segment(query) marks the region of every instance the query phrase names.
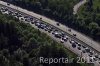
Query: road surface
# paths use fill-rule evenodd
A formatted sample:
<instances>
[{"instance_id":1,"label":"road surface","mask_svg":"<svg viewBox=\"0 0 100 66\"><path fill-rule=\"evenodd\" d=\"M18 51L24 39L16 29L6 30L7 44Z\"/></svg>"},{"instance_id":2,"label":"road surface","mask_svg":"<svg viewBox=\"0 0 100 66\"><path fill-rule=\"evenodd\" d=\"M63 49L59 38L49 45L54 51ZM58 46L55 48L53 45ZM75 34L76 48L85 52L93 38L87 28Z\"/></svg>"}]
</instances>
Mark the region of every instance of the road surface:
<instances>
[{"instance_id":1,"label":"road surface","mask_svg":"<svg viewBox=\"0 0 100 66\"><path fill-rule=\"evenodd\" d=\"M35 13L21 8L17 6L12 5L8 6L5 2L1 1L0 0L0 4L4 5L9 7L20 11L35 17L38 18L42 18L42 20L60 29L72 35L74 34L78 35L75 37L77 38L84 42L90 46L94 48L100 52L100 43L97 42L88 37L83 34L72 29L71 28L71 32L68 31L69 27L68 27L64 25L60 24L60 26L55 25L58 23L58 22L50 19L46 17Z\"/></svg>"},{"instance_id":2,"label":"road surface","mask_svg":"<svg viewBox=\"0 0 100 66\"><path fill-rule=\"evenodd\" d=\"M82 0L74 6L73 10L73 14L77 14L78 10L80 7L81 6L87 2L87 0Z\"/></svg>"}]
</instances>

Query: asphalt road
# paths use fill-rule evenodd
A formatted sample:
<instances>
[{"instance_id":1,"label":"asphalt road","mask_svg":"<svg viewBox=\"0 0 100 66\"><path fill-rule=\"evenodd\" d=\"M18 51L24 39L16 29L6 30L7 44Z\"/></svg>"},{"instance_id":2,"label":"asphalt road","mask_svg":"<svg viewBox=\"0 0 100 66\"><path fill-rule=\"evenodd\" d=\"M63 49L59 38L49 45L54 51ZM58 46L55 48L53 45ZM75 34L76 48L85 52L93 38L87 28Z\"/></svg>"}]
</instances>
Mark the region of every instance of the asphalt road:
<instances>
[{"instance_id":1,"label":"asphalt road","mask_svg":"<svg viewBox=\"0 0 100 66\"><path fill-rule=\"evenodd\" d=\"M74 6L73 10L73 14L77 14L78 10L80 7L81 6L87 2L87 0L82 0Z\"/></svg>"},{"instance_id":2,"label":"asphalt road","mask_svg":"<svg viewBox=\"0 0 100 66\"><path fill-rule=\"evenodd\" d=\"M57 26L56 23L59 23L46 17L35 13L21 8L17 6L12 5L8 6L7 3L6 3L2 1L0 1L0 4L4 5L17 10L25 13L35 17L38 18L42 18L42 20L60 29L66 32L71 35L76 34L77 35L76 38L79 39L88 45L100 52L100 43L98 43L90 38L81 33L78 32L72 29L71 28L71 32L68 31L69 27L68 27L64 25L60 24L60 26Z\"/></svg>"}]
</instances>

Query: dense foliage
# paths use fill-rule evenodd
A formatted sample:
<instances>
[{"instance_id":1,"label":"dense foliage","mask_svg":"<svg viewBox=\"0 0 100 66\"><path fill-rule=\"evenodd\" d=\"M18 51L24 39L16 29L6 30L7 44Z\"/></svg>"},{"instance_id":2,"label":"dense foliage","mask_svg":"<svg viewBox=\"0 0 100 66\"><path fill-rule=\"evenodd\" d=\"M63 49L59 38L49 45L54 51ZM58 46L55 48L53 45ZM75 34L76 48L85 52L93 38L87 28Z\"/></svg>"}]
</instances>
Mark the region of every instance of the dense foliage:
<instances>
[{"instance_id":1,"label":"dense foliage","mask_svg":"<svg viewBox=\"0 0 100 66\"><path fill-rule=\"evenodd\" d=\"M89 35L95 39L96 39L100 40L100 0L88 0L88 1L85 5L81 7L78 14L78 18L77 19L79 20L78 24L83 28L81 29L85 29L83 30L84 32L85 33Z\"/></svg>"},{"instance_id":2,"label":"dense foliage","mask_svg":"<svg viewBox=\"0 0 100 66\"><path fill-rule=\"evenodd\" d=\"M53 18L60 21L66 21L70 20L70 16L72 16L73 9L72 9L74 4L78 2L80 0L4 0L2 1L7 1L14 4L29 10L31 10L37 13L47 16L51 18Z\"/></svg>"},{"instance_id":3,"label":"dense foliage","mask_svg":"<svg viewBox=\"0 0 100 66\"><path fill-rule=\"evenodd\" d=\"M25 24L16 19L11 16L5 15L0 14L0 66L74 66L72 65L77 66L86 66L86 63L85 65L81 64L76 64L76 62L75 62L71 64L61 64L63 63L57 64L53 64L47 65L49 64L43 64L39 63L40 61L39 62L39 57L43 57L50 58L50 57L54 58L69 57L69 58L76 57L76 55L67 49L62 45L54 41L49 37L45 34L40 32L39 30L35 29L28 24Z\"/></svg>"},{"instance_id":4,"label":"dense foliage","mask_svg":"<svg viewBox=\"0 0 100 66\"><path fill-rule=\"evenodd\" d=\"M14 4L23 8L34 11L35 12L46 16L55 20L59 21L59 22L68 26L71 28L75 28L74 29L79 31L91 37L96 40L99 40L100 38L100 21L99 23L100 19L99 20L100 15L99 0L87 0L89 1L85 4L86 5L82 7L79 12L81 14L79 15L73 15L73 7L76 3L80 1L81 0L4 0L2 1L6 1Z\"/></svg>"}]
</instances>

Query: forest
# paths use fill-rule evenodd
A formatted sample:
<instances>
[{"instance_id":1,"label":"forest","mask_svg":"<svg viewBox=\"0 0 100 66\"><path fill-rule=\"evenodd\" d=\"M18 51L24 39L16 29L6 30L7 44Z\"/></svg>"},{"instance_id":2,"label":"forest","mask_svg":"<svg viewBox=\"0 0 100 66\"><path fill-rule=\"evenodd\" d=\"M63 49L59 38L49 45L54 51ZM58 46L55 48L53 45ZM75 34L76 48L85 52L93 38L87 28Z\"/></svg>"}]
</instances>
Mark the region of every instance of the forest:
<instances>
[{"instance_id":1,"label":"forest","mask_svg":"<svg viewBox=\"0 0 100 66\"><path fill-rule=\"evenodd\" d=\"M49 18L50 18L59 22L67 26L80 32L92 38L97 41L100 41L100 18L99 20L100 14L100 9L99 5L100 7L99 3L100 1L98 0L86 0L88 1L84 6L80 7L78 14L74 15L73 14L73 9L74 5L80 1L81 0L2 0L8 2L21 7L35 12L36 13L46 16Z\"/></svg>"},{"instance_id":2,"label":"forest","mask_svg":"<svg viewBox=\"0 0 100 66\"><path fill-rule=\"evenodd\" d=\"M100 0L88 0L88 2L80 8L79 12L77 16L78 16L78 18L83 25L82 27L87 30L88 31L86 31L88 36L89 34L92 38L97 39L100 41ZM81 25L80 23L79 25Z\"/></svg>"},{"instance_id":3,"label":"forest","mask_svg":"<svg viewBox=\"0 0 100 66\"><path fill-rule=\"evenodd\" d=\"M77 55L76 55L62 45L62 44L55 41L44 33L40 32L41 31L32 27L31 26L30 24L26 24L23 22L22 22L15 18L9 15L4 15L0 13L0 66L74 66L72 65L77 66L90 66L88 65L92 66L89 64L90 65L86 64L77 64L76 62L77 58L76 60ZM63 58L61 57L66 58L66 57L71 58L76 58L72 61L74 62L70 64L59 63L53 64L55 63L48 65L50 64L40 63L39 60L40 57L53 58Z\"/></svg>"}]
</instances>

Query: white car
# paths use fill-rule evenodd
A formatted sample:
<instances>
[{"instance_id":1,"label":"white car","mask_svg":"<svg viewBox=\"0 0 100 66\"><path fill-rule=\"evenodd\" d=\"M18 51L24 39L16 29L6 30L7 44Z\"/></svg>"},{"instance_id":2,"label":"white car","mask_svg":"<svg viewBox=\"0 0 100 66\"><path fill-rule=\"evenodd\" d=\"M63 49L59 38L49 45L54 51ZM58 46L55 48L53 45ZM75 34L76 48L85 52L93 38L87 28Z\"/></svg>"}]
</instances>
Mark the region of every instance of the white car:
<instances>
[{"instance_id":1,"label":"white car","mask_svg":"<svg viewBox=\"0 0 100 66\"><path fill-rule=\"evenodd\" d=\"M95 57L98 58L99 58L99 56L96 52Z\"/></svg>"},{"instance_id":2,"label":"white car","mask_svg":"<svg viewBox=\"0 0 100 66\"><path fill-rule=\"evenodd\" d=\"M63 38L62 36L62 40L67 41L68 40L68 36L64 36Z\"/></svg>"},{"instance_id":3,"label":"white car","mask_svg":"<svg viewBox=\"0 0 100 66\"><path fill-rule=\"evenodd\" d=\"M75 42L75 41L71 39L71 40L68 41L72 44L76 43Z\"/></svg>"},{"instance_id":4,"label":"white car","mask_svg":"<svg viewBox=\"0 0 100 66\"><path fill-rule=\"evenodd\" d=\"M61 39L60 42L63 43L64 43L64 40Z\"/></svg>"}]
</instances>

